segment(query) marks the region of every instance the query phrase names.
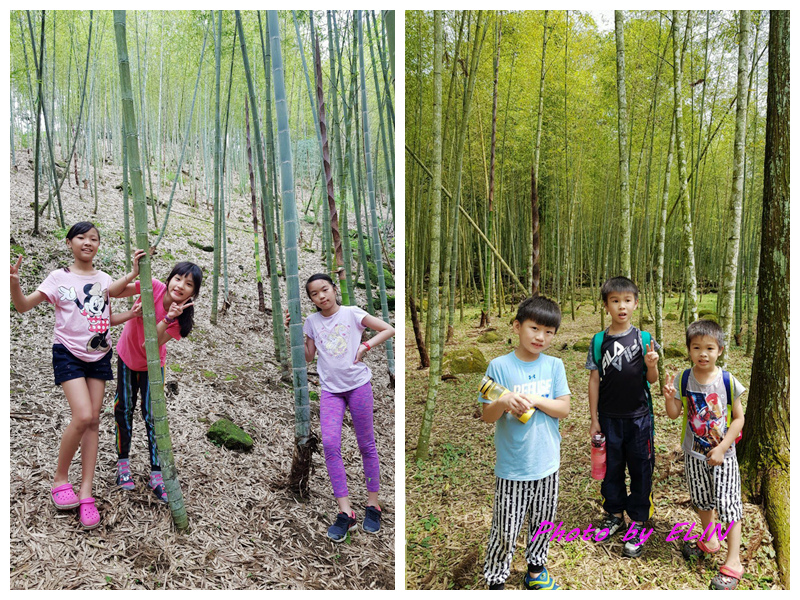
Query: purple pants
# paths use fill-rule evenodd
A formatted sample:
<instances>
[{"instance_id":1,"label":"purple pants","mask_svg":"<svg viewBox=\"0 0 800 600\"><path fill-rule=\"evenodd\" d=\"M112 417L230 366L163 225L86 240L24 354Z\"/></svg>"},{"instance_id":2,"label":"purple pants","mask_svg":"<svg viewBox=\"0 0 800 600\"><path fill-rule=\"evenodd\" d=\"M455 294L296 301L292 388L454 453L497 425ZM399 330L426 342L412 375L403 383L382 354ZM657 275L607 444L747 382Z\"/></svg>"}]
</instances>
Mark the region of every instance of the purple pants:
<instances>
[{"instance_id":1,"label":"purple pants","mask_svg":"<svg viewBox=\"0 0 800 600\"><path fill-rule=\"evenodd\" d=\"M373 397L371 383L367 383L357 388L343 393L334 393L322 390L320 404L320 416L322 440L326 464L335 497L340 498L349 496L344 466L341 453L341 433L345 410L349 407L358 445L362 456L367 489L370 493L379 491L379 460L375 444L373 424Z\"/></svg>"}]
</instances>

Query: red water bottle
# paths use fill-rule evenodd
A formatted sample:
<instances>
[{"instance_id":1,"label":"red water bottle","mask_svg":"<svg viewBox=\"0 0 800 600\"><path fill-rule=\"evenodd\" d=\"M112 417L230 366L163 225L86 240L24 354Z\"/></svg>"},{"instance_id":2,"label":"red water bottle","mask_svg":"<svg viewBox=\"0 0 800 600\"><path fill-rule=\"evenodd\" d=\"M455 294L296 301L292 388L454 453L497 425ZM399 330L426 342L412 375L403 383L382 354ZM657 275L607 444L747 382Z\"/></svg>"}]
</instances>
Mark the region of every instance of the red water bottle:
<instances>
[{"instance_id":1,"label":"red water bottle","mask_svg":"<svg viewBox=\"0 0 800 600\"><path fill-rule=\"evenodd\" d=\"M593 479L600 480L604 479L606 471L606 456L605 437L603 433L598 433L592 436L591 445L591 476Z\"/></svg>"}]
</instances>

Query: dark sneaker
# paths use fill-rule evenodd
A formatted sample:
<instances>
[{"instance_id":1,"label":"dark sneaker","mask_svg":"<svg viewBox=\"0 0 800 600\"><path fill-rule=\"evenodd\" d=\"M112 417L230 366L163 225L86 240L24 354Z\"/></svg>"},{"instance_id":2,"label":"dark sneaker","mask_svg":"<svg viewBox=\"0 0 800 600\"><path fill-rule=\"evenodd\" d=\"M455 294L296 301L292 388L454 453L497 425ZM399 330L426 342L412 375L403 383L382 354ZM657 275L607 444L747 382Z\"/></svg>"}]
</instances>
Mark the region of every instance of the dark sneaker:
<instances>
[{"instance_id":1,"label":"dark sneaker","mask_svg":"<svg viewBox=\"0 0 800 600\"><path fill-rule=\"evenodd\" d=\"M625 527L625 522L624 517L617 517L610 513L606 513L601 522L597 527L597 532L607 528L609 533L604 539L599 541L605 541L611 538L615 534Z\"/></svg>"},{"instance_id":2,"label":"dark sneaker","mask_svg":"<svg viewBox=\"0 0 800 600\"><path fill-rule=\"evenodd\" d=\"M504 590L505 586L504 582L500 582L502 583L489 584L488 587L489 590Z\"/></svg>"},{"instance_id":3,"label":"dark sneaker","mask_svg":"<svg viewBox=\"0 0 800 600\"><path fill-rule=\"evenodd\" d=\"M348 515L342 512L343 513L338 513L335 523L327 529L327 535L332 541L338 543L345 540L349 531L351 531L357 528L357 522L355 518L355 513Z\"/></svg>"},{"instance_id":4,"label":"dark sneaker","mask_svg":"<svg viewBox=\"0 0 800 600\"><path fill-rule=\"evenodd\" d=\"M365 515L363 523L363 530L368 533L375 534L379 532L381 525L381 516L382 514L380 509L373 506L366 506L365 511Z\"/></svg>"},{"instance_id":5,"label":"dark sneaker","mask_svg":"<svg viewBox=\"0 0 800 600\"><path fill-rule=\"evenodd\" d=\"M632 525L635 530L634 537L626 541L623 550L623 556L633 558L637 558L642 555L644 542L641 537L644 526L644 522L637 522L633 521Z\"/></svg>"},{"instance_id":6,"label":"dark sneaker","mask_svg":"<svg viewBox=\"0 0 800 600\"><path fill-rule=\"evenodd\" d=\"M118 465L116 480L116 485L126 490L133 490L135 486L130 470L126 467L124 468Z\"/></svg>"},{"instance_id":7,"label":"dark sneaker","mask_svg":"<svg viewBox=\"0 0 800 600\"><path fill-rule=\"evenodd\" d=\"M529 572L526 572L524 583L525 588L529 590L557 590L560 589L545 567L542 572L533 577L531 577Z\"/></svg>"},{"instance_id":8,"label":"dark sneaker","mask_svg":"<svg viewBox=\"0 0 800 600\"><path fill-rule=\"evenodd\" d=\"M151 476L149 486L155 495L162 503L167 503L168 501L167 495L161 472L155 471L151 473Z\"/></svg>"}]
</instances>

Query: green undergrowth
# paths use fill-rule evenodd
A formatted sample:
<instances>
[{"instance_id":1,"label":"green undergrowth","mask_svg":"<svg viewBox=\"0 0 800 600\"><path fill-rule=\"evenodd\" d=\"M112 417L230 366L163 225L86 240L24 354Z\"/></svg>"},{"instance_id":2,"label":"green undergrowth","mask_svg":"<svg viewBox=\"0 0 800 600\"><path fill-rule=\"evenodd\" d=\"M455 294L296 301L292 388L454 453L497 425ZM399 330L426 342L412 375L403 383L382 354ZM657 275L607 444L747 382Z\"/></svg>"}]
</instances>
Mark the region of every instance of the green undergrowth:
<instances>
[{"instance_id":1,"label":"green undergrowth","mask_svg":"<svg viewBox=\"0 0 800 600\"><path fill-rule=\"evenodd\" d=\"M495 453L494 426L480 421L477 391L482 374L461 375L440 382L428 459L422 463L414 458L428 386L428 369L419 370L419 356L409 320L406 324L406 585L408 589L484 589L483 564L492 516ZM655 513L650 525L655 529L641 560L623 559L621 537L606 544L583 542L551 543L547 567L564 589L707 589L726 552L689 566L681 556L679 543L664 541L675 522L700 522L690 505L679 447L681 421L667 418L659 384L653 385L654 397L656 466L653 493ZM597 523L602 513L599 482L590 477L589 417L587 391L586 351L575 351L572 345L600 330L600 313L595 311L590 299L585 298L572 321L568 303L562 303L563 320L548 353L563 360L572 395L570 415L559 424L562 437L558 517L570 529ZM760 507L745 503L742 554L747 574L738 587L746 589L770 588L778 584L774 553ZM454 342L444 349L478 347L488 360L512 350L516 342L509 324L511 307L500 317L493 313L491 327L500 335L496 342L480 343L476 339L487 330L478 328L481 308L466 306L462 323L457 307ZM748 388L752 359L744 356L744 347L731 347L727 368ZM525 570L524 549L525 533L520 534L507 588L520 589ZM684 344L683 322L665 321L663 344ZM674 373L690 365L684 356L665 360L666 368ZM716 296L706 293L701 307L715 308ZM668 309L673 310L678 297L668 299ZM653 324L644 327L654 333ZM638 325L638 311L633 320Z\"/></svg>"}]
</instances>

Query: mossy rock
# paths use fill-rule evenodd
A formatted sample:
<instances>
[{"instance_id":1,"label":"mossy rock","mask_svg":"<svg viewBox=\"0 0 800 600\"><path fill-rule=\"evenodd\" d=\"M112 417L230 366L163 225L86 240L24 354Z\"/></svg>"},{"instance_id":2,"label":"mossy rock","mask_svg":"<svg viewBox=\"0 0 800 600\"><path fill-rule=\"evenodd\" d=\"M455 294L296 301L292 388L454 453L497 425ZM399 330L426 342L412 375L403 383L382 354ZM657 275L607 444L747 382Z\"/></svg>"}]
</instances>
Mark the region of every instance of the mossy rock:
<instances>
[{"instance_id":1,"label":"mossy rock","mask_svg":"<svg viewBox=\"0 0 800 600\"><path fill-rule=\"evenodd\" d=\"M309 395L310 401L317 402L321 401L320 400L320 396L319 392L312 390L310 392L309 390Z\"/></svg>"},{"instance_id":2,"label":"mossy rock","mask_svg":"<svg viewBox=\"0 0 800 600\"><path fill-rule=\"evenodd\" d=\"M212 245L204 245L196 242L192 240L188 240L188 244L191 246L206 252L214 252L214 246Z\"/></svg>"},{"instance_id":3,"label":"mossy rock","mask_svg":"<svg viewBox=\"0 0 800 600\"><path fill-rule=\"evenodd\" d=\"M387 294L387 306L389 311L395 311L395 296ZM372 300L374 309L379 312L382 310L380 298L374 296Z\"/></svg>"},{"instance_id":4,"label":"mossy rock","mask_svg":"<svg viewBox=\"0 0 800 600\"><path fill-rule=\"evenodd\" d=\"M642 320L641 320L643 324L652 325L654 322L654 318L650 316L646 315L644 317L643 315Z\"/></svg>"},{"instance_id":5,"label":"mossy rock","mask_svg":"<svg viewBox=\"0 0 800 600\"><path fill-rule=\"evenodd\" d=\"M496 331L486 331L481 335L477 338L477 342L482 343L493 343L498 341L502 338Z\"/></svg>"},{"instance_id":6,"label":"mossy rock","mask_svg":"<svg viewBox=\"0 0 800 600\"><path fill-rule=\"evenodd\" d=\"M714 312L710 310L703 310L698 313L699 319L712 321L719 324L719 319L718 315Z\"/></svg>"},{"instance_id":7,"label":"mossy rock","mask_svg":"<svg viewBox=\"0 0 800 600\"><path fill-rule=\"evenodd\" d=\"M372 283L377 286L378 280L378 275L377 266L371 262L366 263L368 266L370 277ZM390 272L384 267L383 271L384 273L384 279L386 288L395 288L395 283L393 278Z\"/></svg>"},{"instance_id":8,"label":"mossy rock","mask_svg":"<svg viewBox=\"0 0 800 600\"><path fill-rule=\"evenodd\" d=\"M590 340L579 340L573 344L573 350L581 352L588 352L590 347Z\"/></svg>"},{"instance_id":9,"label":"mossy rock","mask_svg":"<svg viewBox=\"0 0 800 600\"><path fill-rule=\"evenodd\" d=\"M445 354L443 358L443 372L448 372L452 374L475 373L485 373L488 363L482 352L476 347L457 349Z\"/></svg>"},{"instance_id":10,"label":"mossy rock","mask_svg":"<svg viewBox=\"0 0 800 600\"><path fill-rule=\"evenodd\" d=\"M253 441L250 435L245 432L239 427L227 419L221 418L212 425L207 433L207 437L214 443L225 447L231 450L249 451L253 446Z\"/></svg>"},{"instance_id":11,"label":"mossy rock","mask_svg":"<svg viewBox=\"0 0 800 600\"><path fill-rule=\"evenodd\" d=\"M665 358L686 358L686 348L676 343L677 344L671 344L664 347L664 354Z\"/></svg>"},{"instance_id":12,"label":"mossy rock","mask_svg":"<svg viewBox=\"0 0 800 600\"><path fill-rule=\"evenodd\" d=\"M679 317L678 317L677 313L668 313L665 318L666 320L673 321L677 321Z\"/></svg>"}]
</instances>

